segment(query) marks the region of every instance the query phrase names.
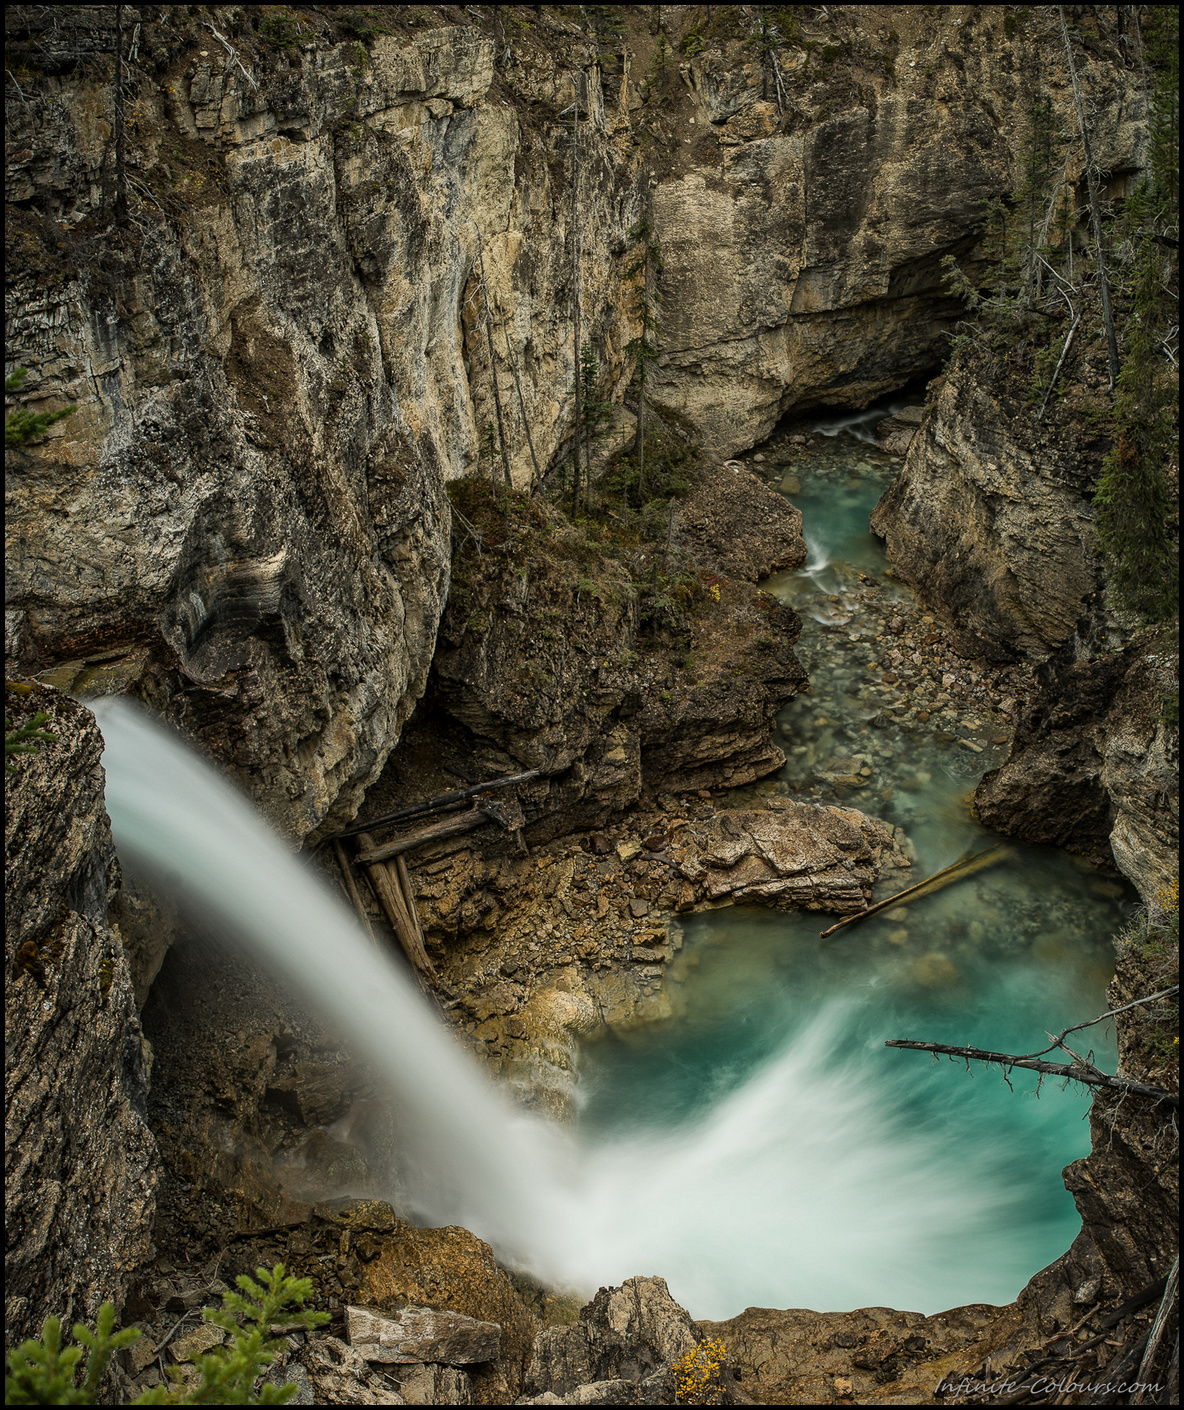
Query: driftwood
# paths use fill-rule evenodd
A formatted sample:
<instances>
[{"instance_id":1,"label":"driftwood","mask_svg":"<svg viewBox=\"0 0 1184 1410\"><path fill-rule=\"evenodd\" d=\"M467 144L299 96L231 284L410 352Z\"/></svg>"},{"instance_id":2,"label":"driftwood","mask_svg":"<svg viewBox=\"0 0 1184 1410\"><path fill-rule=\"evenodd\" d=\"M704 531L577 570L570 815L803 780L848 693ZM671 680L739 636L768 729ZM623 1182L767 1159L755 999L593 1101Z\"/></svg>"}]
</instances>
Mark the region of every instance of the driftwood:
<instances>
[{"instance_id":1,"label":"driftwood","mask_svg":"<svg viewBox=\"0 0 1184 1410\"><path fill-rule=\"evenodd\" d=\"M383 860L371 860L367 862L370 881L404 951L423 987L427 988L429 981L437 979L436 971L426 951L423 934L418 918L405 865L400 860L393 871ZM372 840L368 834L360 834L359 841L365 846L372 847ZM364 854L358 860L366 861Z\"/></svg>"},{"instance_id":2,"label":"driftwood","mask_svg":"<svg viewBox=\"0 0 1184 1410\"><path fill-rule=\"evenodd\" d=\"M1178 1293L1179 1255L1177 1254L1165 1286L1165 1290L1150 1331L1143 1356L1136 1378L1141 1387L1132 1398L1131 1404L1147 1403L1150 1376L1170 1315L1174 1308ZM1177 1332L1177 1356L1178 1352L1178 1336Z\"/></svg>"},{"instance_id":3,"label":"driftwood","mask_svg":"<svg viewBox=\"0 0 1184 1410\"><path fill-rule=\"evenodd\" d=\"M378 947L378 941L375 935L355 880L348 858L340 841L334 840L335 855L350 899L365 931L372 944Z\"/></svg>"},{"instance_id":4,"label":"driftwood","mask_svg":"<svg viewBox=\"0 0 1184 1410\"><path fill-rule=\"evenodd\" d=\"M1070 1064L1055 1064L1028 1057L992 1052L971 1047L960 1047L905 1040L889 1040L884 1043L888 1047L924 1051L962 1059L968 1063L972 1060L1000 1065L1007 1069L1019 1068L1067 1078L1088 1085L1122 1091L1179 1106L1179 1095L1156 1087L1103 1073L1089 1064L1082 1062Z\"/></svg>"},{"instance_id":5,"label":"driftwood","mask_svg":"<svg viewBox=\"0 0 1184 1410\"><path fill-rule=\"evenodd\" d=\"M539 776L539 770L530 770L525 772L495 779L445 794L348 828L335 836L345 838L371 831L377 827L441 809L486 792L500 789L531 780Z\"/></svg>"},{"instance_id":6,"label":"driftwood","mask_svg":"<svg viewBox=\"0 0 1184 1410\"><path fill-rule=\"evenodd\" d=\"M370 833L359 834L358 842L366 848L358 856L358 861L368 866L399 855L422 845L469 831L491 820L488 814L479 808L473 808L452 818L432 825L419 831L380 845L375 845Z\"/></svg>"},{"instance_id":7,"label":"driftwood","mask_svg":"<svg viewBox=\"0 0 1184 1410\"><path fill-rule=\"evenodd\" d=\"M842 928L855 924L891 907L906 898L918 898L932 890L940 889L951 882L993 864L1007 855L1007 849L1002 843L954 863L928 878L854 915L845 918L820 934L820 938L827 938Z\"/></svg>"}]
</instances>

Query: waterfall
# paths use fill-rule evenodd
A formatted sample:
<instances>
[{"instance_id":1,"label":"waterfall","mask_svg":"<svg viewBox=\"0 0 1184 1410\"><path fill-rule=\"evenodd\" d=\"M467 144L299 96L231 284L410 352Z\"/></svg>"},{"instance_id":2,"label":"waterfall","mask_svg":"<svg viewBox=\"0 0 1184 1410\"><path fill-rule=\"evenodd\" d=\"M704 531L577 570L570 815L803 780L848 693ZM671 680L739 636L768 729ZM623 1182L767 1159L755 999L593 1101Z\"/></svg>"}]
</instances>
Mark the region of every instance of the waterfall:
<instances>
[{"instance_id":1,"label":"waterfall","mask_svg":"<svg viewBox=\"0 0 1184 1410\"><path fill-rule=\"evenodd\" d=\"M176 736L123 701L101 700L93 706L104 737L107 805L119 854L197 913L240 938L260 967L295 984L386 1083L400 1123L399 1207L426 1224L462 1224L489 1242L504 1262L583 1295L636 1274L661 1274L695 1317L730 1317L749 1304L830 1308L880 1304L934 1311L959 1302L1008 1299L1016 1293L1016 1258L1026 1225L1016 1207L1024 1191L999 1157L949 1148L931 1130L916 1129L907 1109L910 1068L897 1063L891 1091L876 1076L883 1049L868 1040L856 999L823 1004L737 1084L685 1121L629 1128L590 1137L514 1108L393 963L373 949L348 913L264 825L248 802ZM978 1163L976 1182L966 1179L967 1157Z\"/></svg>"}]
</instances>

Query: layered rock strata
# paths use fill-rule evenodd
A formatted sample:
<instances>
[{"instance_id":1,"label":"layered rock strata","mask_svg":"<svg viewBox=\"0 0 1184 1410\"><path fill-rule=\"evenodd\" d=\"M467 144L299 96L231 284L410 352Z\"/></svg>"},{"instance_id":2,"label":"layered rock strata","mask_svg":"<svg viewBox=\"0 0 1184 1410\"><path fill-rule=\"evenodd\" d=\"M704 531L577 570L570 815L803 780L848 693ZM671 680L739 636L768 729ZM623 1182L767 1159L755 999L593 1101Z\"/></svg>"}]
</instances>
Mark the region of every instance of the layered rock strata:
<instances>
[{"instance_id":1,"label":"layered rock strata","mask_svg":"<svg viewBox=\"0 0 1184 1410\"><path fill-rule=\"evenodd\" d=\"M672 502L666 540L616 545L571 528L560 515L537 501L513 501L506 520L481 503L483 548L466 538L458 543L452 594L441 626L427 706L391 765L398 776L414 775L418 792L447 792L442 763L475 778L537 769L543 777L519 789L529 842L604 823L608 815L659 793L746 784L780 767L785 757L771 737L775 713L807 683L792 649L802 627L796 615L753 585L767 567L797 567L806 557L799 512L745 470L698 465L689 494ZM396 788L378 787L367 800L367 813L379 813Z\"/></svg>"},{"instance_id":2,"label":"layered rock strata","mask_svg":"<svg viewBox=\"0 0 1184 1410\"><path fill-rule=\"evenodd\" d=\"M975 794L975 807L983 822L1007 834L1058 845L1117 866L1136 884L1145 904L1154 908L1156 895L1178 872L1179 816L1178 734L1164 717L1165 706L1178 689L1177 654L1153 633L1138 637L1121 652L1075 662L1062 653L1038 673L1037 687L1023 712L1008 761L982 778Z\"/></svg>"},{"instance_id":3,"label":"layered rock strata","mask_svg":"<svg viewBox=\"0 0 1184 1410\"><path fill-rule=\"evenodd\" d=\"M30 371L19 398L30 409L79 408L17 456L8 509L6 653L71 689L133 691L205 742L290 837L348 820L380 770L423 686L445 593L450 529L441 482L477 467L498 381L511 474L520 486L570 452L574 403L574 290L606 398L620 402L635 366L624 350L640 331L633 264L638 219L648 213L666 256L661 352L650 392L689 415L721 454L759 441L785 411L825 401L862 404L935 363L955 308L939 286L942 254L972 255L983 200L1013 188L1026 102L1045 83L1063 105L1065 85L1035 16L1008 28L1002 13L833 6L765 35L758 54L749 20L728 9L709 20L672 6L660 49L640 12L623 11L624 38L587 34L554 6L522 11L511 30L499 13L383 11L381 24L217 8L207 16L139 11L125 122L127 222L112 226L113 93L91 62L114 46L111 10L13 9L9 39L34 73L9 115L8 357ZM1094 154L1110 171L1137 170L1140 127L1128 73L1107 59L1088 60L1080 81L1097 100Z\"/></svg>"},{"instance_id":4,"label":"layered rock strata","mask_svg":"<svg viewBox=\"0 0 1184 1410\"><path fill-rule=\"evenodd\" d=\"M1092 511L1088 501L1105 446L1103 438L1082 424L1038 424L1020 389L1004 378L988 378L968 359L930 387L932 401L910 446L903 470L872 513L871 527L884 541L894 569L931 609L945 617L966 652L998 661L1042 660L1072 639L1081 619L1092 611L1103 580L1092 542Z\"/></svg>"},{"instance_id":5,"label":"layered rock strata","mask_svg":"<svg viewBox=\"0 0 1184 1410\"><path fill-rule=\"evenodd\" d=\"M121 1302L130 1276L148 1257L159 1159L145 1112L151 1056L143 1038L121 937L107 910L120 877L103 799L102 740L90 711L50 690L16 691L8 684L5 715L18 725L40 710L48 716L45 728L57 737L18 759L16 773L6 786L5 1185L6 1216L5 1299L6 1345L39 1336L46 1316L91 1322L103 1300Z\"/></svg>"}]
</instances>

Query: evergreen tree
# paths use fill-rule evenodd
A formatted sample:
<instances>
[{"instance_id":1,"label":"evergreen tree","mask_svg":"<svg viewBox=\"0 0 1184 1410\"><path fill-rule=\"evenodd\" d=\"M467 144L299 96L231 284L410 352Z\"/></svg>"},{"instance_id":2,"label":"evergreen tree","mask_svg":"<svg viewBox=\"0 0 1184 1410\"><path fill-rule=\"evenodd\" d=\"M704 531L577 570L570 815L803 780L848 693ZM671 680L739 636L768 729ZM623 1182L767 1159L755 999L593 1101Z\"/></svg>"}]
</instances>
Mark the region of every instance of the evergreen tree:
<instances>
[{"instance_id":1,"label":"evergreen tree","mask_svg":"<svg viewBox=\"0 0 1184 1410\"><path fill-rule=\"evenodd\" d=\"M36 413L21 409L5 415L5 438L6 446L20 445L43 434L50 426L74 413L77 409L77 405L71 405L57 411ZM15 394L20 388L28 374L28 368L18 367L5 378L5 396Z\"/></svg>"}]
</instances>

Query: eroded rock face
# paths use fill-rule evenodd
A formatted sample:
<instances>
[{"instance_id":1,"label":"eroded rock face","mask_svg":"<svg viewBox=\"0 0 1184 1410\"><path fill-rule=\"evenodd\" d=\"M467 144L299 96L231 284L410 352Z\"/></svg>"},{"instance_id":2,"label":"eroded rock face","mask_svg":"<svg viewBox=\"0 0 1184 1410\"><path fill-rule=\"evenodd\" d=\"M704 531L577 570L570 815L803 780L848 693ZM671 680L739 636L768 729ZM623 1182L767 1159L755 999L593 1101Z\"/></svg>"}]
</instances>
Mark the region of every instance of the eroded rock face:
<instances>
[{"instance_id":1,"label":"eroded rock face","mask_svg":"<svg viewBox=\"0 0 1184 1410\"><path fill-rule=\"evenodd\" d=\"M619 403L634 365L623 349L638 332L630 233L648 208L665 251L662 357L651 390L701 425L710 445L726 454L761 439L785 410L829 400L860 405L934 363L954 309L939 289L939 258L974 244L982 199L1011 188L1026 101L1037 81L1064 88L1040 33L1003 34L1000 12L893 15L893 29L866 7L829 7L777 50L776 73L725 20L664 77L660 103L643 105L644 64L601 64L601 47L552 6L531 11L508 38L496 16L426 28L417 14L392 10L366 45L310 14L290 37L248 12L140 18L134 111L128 119L129 224L109 226L111 92L77 56L111 52L109 18L22 9L13 36L53 59L54 92L31 83L10 119L8 357L30 370L21 398L32 408L79 407L18 457L10 490L6 652L71 689L132 691L190 731L238 773L268 816L293 839L348 820L383 764L423 686L448 582L449 523L440 484L477 464L482 429L496 417L484 312L488 296L511 473L519 486L544 469L569 449L573 407L572 228L580 227L584 339L598 352L604 392ZM1094 152L1109 171L1136 169L1138 131L1126 73L1098 60L1085 65L1081 82L1099 97ZM568 151L573 102L581 115L578 209ZM651 48L641 15L626 15L630 44Z\"/></svg>"},{"instance_id":2,"label":"eroded rock face","mask_svg":"<svg viewBox=\"0 0 1184 1410\"><path fill-rule=\"evenodd\" d=\"M628 1394L633 1387L667 1395L674 1389L670 1367L679 1357L696 1348L700 1338L688 1313L673 1300L662 1277L634 1277L615 1288L602 1288L592 1302L581 1309L578 1323L570 1327L548 1327L535 1338L525 1385L529 1403L671 1403L643 1395L636 1399ZM583 1386L585 1394L572 1397ZM624 1391L624 1398L610 1398Z\"/></svg>"},{"instance_id":3,"label":"eroded rock face","mask_svg":"<svg viewBox=\"0 0 1184 1410\"><path fill-rule=\"evenodd\" d=\"M792 648L802 629L797 615L751 583L765 564L799 564L805 557L798 512L749 474L708 466L676 513L679 549L663 566L662 544L641 544L626 562L590 542L542 504L518 505L512 529L491 526L489 548L476 554L467 540L458 548L453 589L433 663L429 701L455 727L445 742L462 769L478 766L487 776L537 769L544 777L519 789L529 842L598 824L648 795L748 783L780 767L785 758L771 737L775 713L807 683ZM410 741L393 764L415 771L418 785L437 792L431 781L443 758L444 740ZM725 561L705 579L701 573L718 552ZM700 600L687 605L676 596L693 590ZM718 574L738 569L730 581Z\"/></svg>"},{"instance_id":4,"label":"eroded rock face","mask_svg":"<svg viewBox=\"0 0 1184 1410\"><path fill-rule=\"evenodd\" d=\"M789 43L776 50L777 73L754 53L749 34L714 41L708 25L705 48L681 67L684 89L665 120L682 138L654 194L655 224L663 243L667 285L678 293L664 307L663 360L655 376L662 395L704 429L709 446L729 454L764 439L782 414L822 402L861 406L939 363L942 340L959 314L942 290L942 256L975 262L983 201L1015 188L1026 114L1036 93L1049 90L1067 115L1072 101L1054 37L1035 18L1022 33L1005 29L1003 12L850 6L801 19L802 33L821 48L822 60ZM1097 94L1104 169L1116 172L1141 168L1140 103L1133 77L1100 59L1083 67L1082 82ZM1032 64L1037 53L1053 67ZM1117 103L1100 95L1125 93Z\"/></svg>"},{"instance_id":5,"label":"eroded rock face","mask_svg":"<svg viewBox=\"0 0 1184 1410\"><path fill-rule=\"evenodd\" d=\"M904 468L871 514L872 530L884 538L893 567L931 609L949 621L967 652L994 660L1043 660L1072 638L1082 618L1095 611L1102 580L1091 536L1092 512L1087 497L1100 464L1102 442L1082 424L1041 424L1005 380L984 377L970 364L957 363L938 385L938 393L910 447Z\"/></svg>"},{"instance_id":6,"label":"eroded rock face","mask_svg":"<svg viewBox=\"0 0 1184 1410\"><path fill-rule=\"evenodd\" d=\"M94 242L110 93L75 74L54 97L32 94L21 114L11 192L23 223L7 291L10 358L30 370L23 394L33 407L76 402L78 411L16 457L9 485L8 653L71 689L131 691L186 728L239 774L271 821L297 840L326 820L347 821L386 758L423 687L448 584L450 524L442 483L476 463L478 427L493 415L478 255L499 331L512 339L537 452L547 460L566 431L571 332L561 292L570 262L556 220L564 177L539 126L494 93L494 40L465 25L378 36L370 52L319 34L295 67L275 45L219 14L234 57L200 25L145 20L141 54L155 72L141 83L128 143L134 217L128 229ZM585 325L612 377L621 372L627 290L613 259L635 215L628 155L613 151L596 69L585 92L583 216L599 238L589 242L583 288L598 314ZM564 50L530 66L529 95L549 113L571 103L572 76L590 61L585 41L562 30ZM505 362L498 368L519 480L529 473L523 422ZM79 28L76 41L110 48L110 35Z\"/></svg>"},{"instance_id":7,"label":"eroded rock face","mask_svg":"<svg viewBox=\"0 0 1184 1410\"><path fill-rule=\"evenodd\" d=\"M1136 884L1146 905L1154 906L1156 893L1170 880L1178 866L1178 737L1162 717L1166 701L1177 687L1176 656L1145 633L1121 652L1076 663L1064 652L1040 671L1038 691L1025 710L1007 763L984 776L975 793L975 810L989 827L1036 842L1052 843L1106 862L1113 861Z\"/></svg>"},{"instance_id":8,"label":"eroded rock face","mask_svg":"<svg viewBox=\"0 0 1184 1410\"><path fill-rule=\"evenodd\" d=\"M10 693L5 708L16 723L42 709L57 740L22 758L6 788L5 1184L6 1204L5 1321L7 1345L40 1335L46 1316L90 1322L107 1298L121 1304L128 1276L148 1257L154 1207L157 1150L145 1118L150 1052L143 1039L121 938L107 912L119 874L103 799L102 740L90 711L53 692Z\"/></svg>"}]
</instances>

